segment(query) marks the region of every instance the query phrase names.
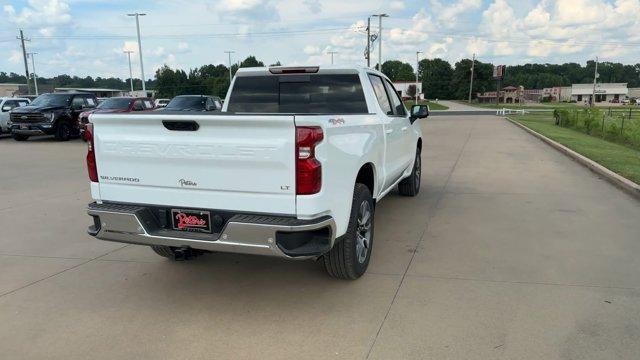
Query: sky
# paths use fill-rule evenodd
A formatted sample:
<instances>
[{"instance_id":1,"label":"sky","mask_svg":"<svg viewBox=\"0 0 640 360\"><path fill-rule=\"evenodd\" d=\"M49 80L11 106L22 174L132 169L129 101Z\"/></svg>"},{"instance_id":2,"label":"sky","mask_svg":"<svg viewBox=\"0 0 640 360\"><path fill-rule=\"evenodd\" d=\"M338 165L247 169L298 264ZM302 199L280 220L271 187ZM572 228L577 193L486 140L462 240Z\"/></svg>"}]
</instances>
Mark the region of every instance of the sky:
<instances>
[{"instance_id":1,"label":"sky","mask_svg":"<svg viewBox=\"0 0 640 360\"><path fill-rule=\"evenodd\" d=\"M284 65L325 65L331 62L330 51L335 52L335 64L365 65L366 25L368 15L386 13L389 17L383 19L382 44L382 60L396 59L415 64L417 50L420 58L442 58L454 63L475 53L480 61L504 64L585 62L598 56L601 60L634 64L640 62L640 0L334 0L178 0L174 1L76 0L0 0L0 71L25 73L19 40L15 39L20 27L31 41L27 42L27 52L35 52L36 68L39 77L62 74L128 78L128 65L125 50L131 50L135 78L140 75L135 20L125 14L137 12L148 14L140 18L145 74L148 79L163 64L184 70L207 64L228 64L227 50L233 51L232 63L253 54L268 65L279 61ZM377 63L379 41L375 41L372 62ZM372 33L379 33L378 18L372 18Z\"/></svg>"}]
</instances>

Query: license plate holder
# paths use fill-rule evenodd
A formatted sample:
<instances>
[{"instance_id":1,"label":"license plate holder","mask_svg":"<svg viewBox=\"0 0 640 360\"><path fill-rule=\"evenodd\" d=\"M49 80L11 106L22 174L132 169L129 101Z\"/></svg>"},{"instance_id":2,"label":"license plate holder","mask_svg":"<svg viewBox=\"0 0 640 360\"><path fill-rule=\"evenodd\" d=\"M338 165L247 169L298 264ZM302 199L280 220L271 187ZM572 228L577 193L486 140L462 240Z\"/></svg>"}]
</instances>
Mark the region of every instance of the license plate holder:
<instances>
[{"instance_id":1,"label":"license plate holder","mask_svg":"<svg viewBox=\"0 0 640 360\"><path fill-rule=\"evenodd\" d=\"M172 225L173 229L175 230L187 232L208 233L212 233L211 222L211 215L209 211L199 210L171 209Z\"/></svg>"},{"instance_id":2,"label":"license plate holder","mask_svg":"<svg viewBox=\"0 0 640 360\"><path fill-rule=\"evenodd\" d=\"M27 125L21 124L20 126L20 130L29 130L29 125Z\"/></svg>"}]
</instances>

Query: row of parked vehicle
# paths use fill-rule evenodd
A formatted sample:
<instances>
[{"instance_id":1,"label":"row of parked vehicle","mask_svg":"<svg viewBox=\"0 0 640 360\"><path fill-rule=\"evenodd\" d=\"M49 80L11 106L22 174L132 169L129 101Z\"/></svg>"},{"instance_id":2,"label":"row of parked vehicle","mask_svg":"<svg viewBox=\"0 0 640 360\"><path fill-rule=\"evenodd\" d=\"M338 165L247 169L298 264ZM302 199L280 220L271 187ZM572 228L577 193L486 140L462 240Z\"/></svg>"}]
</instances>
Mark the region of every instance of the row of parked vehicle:
<instances>
[{"instance_id":1,"label":"row of parked vehicle","mask_svg":"<svg viewBox=\"0 0 640 360\"><path fill-rule=\"evenodd\" d=\"M100 100L90 93L46 93L32 101L28 98L0 98L0 134L8 133L17 141L27 141L31 136L44 135L53 135L58 141L66 141L71 138L81 136L88 121L89 116L94 113L123 113L157 111L220 111L222 107L222 100L218 97L202 95L184 95L175 97L171 100L165 99L154 100L150 98L140 97L117 97Z\"/></svg>"}]
</instances>

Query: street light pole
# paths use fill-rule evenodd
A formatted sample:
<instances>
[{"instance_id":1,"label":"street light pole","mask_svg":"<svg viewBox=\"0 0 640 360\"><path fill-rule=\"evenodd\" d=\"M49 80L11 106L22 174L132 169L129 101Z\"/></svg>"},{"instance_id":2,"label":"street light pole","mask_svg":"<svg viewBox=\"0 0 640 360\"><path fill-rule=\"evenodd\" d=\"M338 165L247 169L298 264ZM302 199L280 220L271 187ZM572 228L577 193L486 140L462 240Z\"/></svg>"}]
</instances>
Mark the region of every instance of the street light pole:
<instances>
[{"instance_id":1,"label":"street light pole","mask_svg":"<svg viewBox=\"0 0 640 360\"><path fill-rule=\"evenodd\" d=\"M367 54L367 67L370 67L371 43L370 26L371 28L371 18L369 15L367 22L367 44L366 48Z\"/></svg>"},{"instance_id":2,"label":"street light pole","mask_svg":"<svg viewBox=\"0 0 640 360\"><path fill-rule=\"evenodd\" d=\"M471 103L472 99L472 91L474 74L475 60L475 53L474 53L472 58L472 62L470 80L470 85L469 90L468 103Z\"/></svg>"},{"instance_id":3,"label":"street light pole","mask_svg":"<svg viewBox=\"0 0 640 360\"><path fill-rule=\"evenodd\" d=\"M382 23L382 18L385 17L389 17L389 15L385 13L380 13L382 14L375 14L371 16L374 17L378 17L379 19L379 28L378 37L379 45L378 43L379 48L379 52L378 61L379 65L377 70L382 71L382 30L383 32Z\"/></svg>"},{"instance_id":4,"label":"street light pole","mask_svg":"<svg viewBox=\"0 0 640 360\"><path fill-rule=\"evenodd\" d=\"M595 67L594 78L593 88L591 102L590 106L593 107L595 106L595 93L598 75L598 57L596 57Z\"/></svg>"},{"instance_id":5,"label":"street light pole","mask_svg":"<svg viewBox=\"0 0 640 360\"><path fill-rule=\"evenodd\" d=\"M334 54L337 54L337 51L328 51L327 53L331 55L331 64L334 65Z\"/></svg>"},{"instance_id":6,"label":"street light pole","mask_svg":"<svg viewBox=\"0 0 640 360\"><path fill-rule=\"evenodd\" d=\"M227 54L228 54L229 68L229 75L230 85L232 81L232 71L231 58L231 54L235 53L235 51L233 51L229 50L224 52Z\"/></svg>"},{"instance_id":7,"label":"street light pole","mask_svg":"<svg viewBox=\"0 0 640 360\"><path fill-rule=\"evenodd\" d=\"M125 50L124 53L126 53L128 57L128 61L130 76L130 84L132 96L133 96L134 87L133 86L132 63L131 65L131 53L133 53L133 51L129 50Z\"/></svg>"},{"instance_id":8,"label":"street light pole","mask_svg":"<svg viewBox=\"0 0 640 360\"><path fill-rule=\"evenodd\" d=\"M144 71L143 58L141 40L140 32L139 19L140 16L146 16L146 13L134 13L130 14L127 14L127 16L134 16L136 20L137 35L139 52L140 63L141 71L142 89L146 94L146 88Z\"/></svg>"},{"instance_id":9,"label":"street light pole","mask_svg":"<svg viewBox=\"0 0 640 360\"><path fill-rule=\"evenodd\" d=\"M416 83L415 102L416 106L418 103L418 99L419 95L418 91L419 75L419 54L423 53L421 52L423 51L417 51L416 54Z\"/></svg>"},{"instance_id":10,"label":"street light pole","mask_svg":"<svg viewBox=\"0 0 640 360\"><path fill-rule=\"evenodd\" d=\"M39 94L37 82L37 78L35 64L35 59L34 61L35 55L38 53L32 52L26 54L31 58L33 73L32 73L34 84L35 91L35 95L38 96Z\"/></svg>"}]
</instances>

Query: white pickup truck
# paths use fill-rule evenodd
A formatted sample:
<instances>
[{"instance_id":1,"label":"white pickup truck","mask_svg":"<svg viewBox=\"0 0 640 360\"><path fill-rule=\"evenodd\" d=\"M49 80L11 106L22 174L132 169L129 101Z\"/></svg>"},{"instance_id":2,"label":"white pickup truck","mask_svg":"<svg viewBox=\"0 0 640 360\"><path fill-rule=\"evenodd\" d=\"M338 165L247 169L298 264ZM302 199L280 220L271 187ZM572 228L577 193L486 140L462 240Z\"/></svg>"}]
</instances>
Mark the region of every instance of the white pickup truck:
<instances>
[{"instance_id":1,"label":"white pickup truck","mask_svg":"<svg viewBox=\"0 0 640 360\"><path fill-rule=\"evenodd\" d=\"M408 112L390 81L383 74L368 68L346 67L273 67L239 69L233 81L221 112L209 114L166 112L143 114L92 114L85 135L88 145L87 161L93 202L87 208L94 221L88 232L99 239L151 246L157 254L173 259L185 259L207 251L268 255L291 259L320 259L329 274L337 278L356 279L366 271L373 246L375 205L398 185L400 195L415 196L420 190L422 135L417 119L428 117L429 109L424 105L416 105Z\"/></svg>"}]
</instances>

